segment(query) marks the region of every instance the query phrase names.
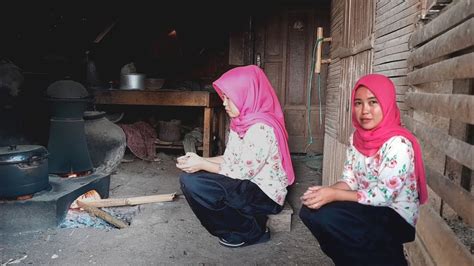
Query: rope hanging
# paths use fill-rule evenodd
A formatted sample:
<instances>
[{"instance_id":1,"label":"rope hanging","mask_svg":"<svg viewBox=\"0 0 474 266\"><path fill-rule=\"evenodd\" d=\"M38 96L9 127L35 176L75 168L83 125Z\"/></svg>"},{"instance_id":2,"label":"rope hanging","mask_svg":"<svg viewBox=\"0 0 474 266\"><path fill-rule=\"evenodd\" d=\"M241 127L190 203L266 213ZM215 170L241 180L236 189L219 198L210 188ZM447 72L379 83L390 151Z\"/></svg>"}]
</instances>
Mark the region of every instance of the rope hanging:
<instances>
[{"instance_id":1,"label":"rope hanging","mask_svg":"<svg viewBox=\"0 0 474 266\"><path fill-rule=\"evenodd\" d=\"M308 136L308 140L307 144L305 148L305 153L309 147L313 142L313 139L311 127L311 100L312 88L313 76L315 71L316 57L316 51L318 44L324 40L324 38L321 38L317 39L313 47L312 53L311 68L309 82L308 86L307 103L307 120ZM318 73L318 93L319 115L319 125L321 129L322 121L321 92L321 88L320 79L321 81L320 73Z\"/></svg>"}]
</instances>

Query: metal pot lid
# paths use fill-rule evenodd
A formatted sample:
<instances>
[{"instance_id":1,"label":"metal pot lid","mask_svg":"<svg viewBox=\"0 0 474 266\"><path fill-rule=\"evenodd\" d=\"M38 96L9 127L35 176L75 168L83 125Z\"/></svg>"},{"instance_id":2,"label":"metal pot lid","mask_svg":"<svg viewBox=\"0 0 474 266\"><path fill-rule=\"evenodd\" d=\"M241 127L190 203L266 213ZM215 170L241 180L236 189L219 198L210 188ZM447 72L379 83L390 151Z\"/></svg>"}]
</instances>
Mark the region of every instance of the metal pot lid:
<instances>
[{"instance_id":1,"label":"metal pot lid","mask_svg":"<svg viewBox=\"0 0 474 266\"><path fill-rule=\"evenodd\" d=\"M46 92L47 96L54 98L67 99L76 99L85 98L89 96L89 94L85 87L81 84L75 81L71 80L60 80L53 83L48 87Z\"/></svg>"},{"instance_id":2,"label":"metal pot lid","mask_svg":"<svg viewBox=\"0 0 474 266\"><path fill-rule=\"evenodd\" d=\"M93 120L102 118L106 116L106 112L100 111L85 111L84 114L84 120Z\"/></svg>"},{"instance_id":3,"label":"metal pot lid","mask_svg":"<svg viewBox=\"0 0 474 266\"><path fill-rule=\"evenodd\" d=\"M30 161L33 158L43 158L48 156L48 152L46 148L42 146L36 145L12 145L4 147L0 147L0 164L10 164Z\"/></svg>"}]
</instances>

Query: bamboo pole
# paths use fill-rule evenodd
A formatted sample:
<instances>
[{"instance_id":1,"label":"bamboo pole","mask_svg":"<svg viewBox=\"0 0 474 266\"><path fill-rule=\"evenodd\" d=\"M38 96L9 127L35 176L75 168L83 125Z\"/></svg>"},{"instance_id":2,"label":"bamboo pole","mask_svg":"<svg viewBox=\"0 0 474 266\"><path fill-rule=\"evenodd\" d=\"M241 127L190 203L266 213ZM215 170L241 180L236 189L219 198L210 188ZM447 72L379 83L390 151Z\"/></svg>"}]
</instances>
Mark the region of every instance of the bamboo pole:
<instances>
[{"instance_id":1,"label":"bamboo pole","mask_svg":"<svg viewBox=\"0 0 474 266\"><path fill-rule=\"evenodd\" d=\"M173 193L169 194L164 194L138 197L122 198L97 199L93 199L87 200L89 199L82 200L82 203L89 205L87 206L98 207L96 208L103 207L129 206L150 203L161 202L172 201L177 193Z\"/></svg>"},{"instance_id":2,"label":"bamboo pole","mask_svg":"<svg viewBox=\"0 0 474 266\"><path fill-rule=\"evenodd\" d=\"M431 93L410 92L406 93L405 103L412 108L418 111L422 111L439 116L470 124L474 124L474 95L456 94L443 94Z\"/></svg>"},{"instance_id":3,"label":"bamboo pole","mask_svg":"<svg viewBox=\"0 0 474 266\"><path fill-rule=\"evenodd\" d=\"M320 73L321 69L322 45L322 41L318 41L317 44L316 63L315 72L316 74ZM321 27L317 27L317 40L320 40L322 37L323 39L323 28Z\"/></svg>"},{"instance_id":4,"label":"bamboo pole","mask_svg":"<svg viewBox=\"0 0 474 266\"><path fill-rule=\"evenodd\" d=\"M474 62L474 51L469 53L465 54L444 60L415 70L407 74L407 80L410 85L440 81L446 80L459 79L465 79L474 77L474 65L471 63Z\"/></svg>"},{"instance_id":5,"label":"bamboo pole","mask_svg":"<svg viewBox=\"0 0 474 266\"><path fill-rule=\"evenodd\" d=\"M436 17L436 19L425 25L416 29L412 34L409 41L409 44L411 48L419 45L440 35L444 32L452 28L474 14L474 1L454 1L452 5Z\"/></svg>"}]
</instances>

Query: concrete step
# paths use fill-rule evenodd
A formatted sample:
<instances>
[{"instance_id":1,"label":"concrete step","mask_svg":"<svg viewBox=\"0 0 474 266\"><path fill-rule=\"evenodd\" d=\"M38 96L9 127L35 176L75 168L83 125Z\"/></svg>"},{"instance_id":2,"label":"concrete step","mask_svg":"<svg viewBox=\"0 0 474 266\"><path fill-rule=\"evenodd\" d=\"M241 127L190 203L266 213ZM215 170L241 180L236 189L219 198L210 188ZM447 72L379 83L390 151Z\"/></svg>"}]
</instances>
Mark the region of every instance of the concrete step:
<instances>
[{"instance_id":1,"label":"concrete step","mask_svg":"<svg viewBox=\"0 0 474 266\"><path fill-rule=\"evenodd\" d=\"M291 230L291 217L293 213L293 209L289 203L285 202L283 209L280 213L268 216L267 226L269 227L271 232L290 232Z\"/></svg>"}]
</instances>

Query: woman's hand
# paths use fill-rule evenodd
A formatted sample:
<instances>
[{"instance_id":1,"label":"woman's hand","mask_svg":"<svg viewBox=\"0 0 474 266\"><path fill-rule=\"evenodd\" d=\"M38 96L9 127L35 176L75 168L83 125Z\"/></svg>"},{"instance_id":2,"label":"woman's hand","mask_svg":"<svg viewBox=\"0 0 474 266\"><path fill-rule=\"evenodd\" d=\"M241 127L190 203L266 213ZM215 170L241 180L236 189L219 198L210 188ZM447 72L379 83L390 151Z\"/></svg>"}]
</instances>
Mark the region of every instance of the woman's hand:
<instances>
[{"instance_id":1,"label":"woman's hand","mask_svg":"<svg viewBox=\"0 0 474 266\"><path fill-rule=\"evenodd\" d=\"M177 162L176 167L188 173L193 173L202 170L203 166L203 164L205 161L204 159L195 153L189 152L187 152L186 155L177 158Z\"/></svg>"},{"instance_id":2,"label":"woman's hand","mask_svg":"<svg viewBox=\"0 0 474 266\"><path fill-rule=\"evenodd\" d=\"M336 197L337 189L332 188L330 187L318 186L314 186L308 188L301 198L302 204L309 208L314 209L318 209L325 205L326 204L336 200Z\"/></svg>"}]
</instances>

